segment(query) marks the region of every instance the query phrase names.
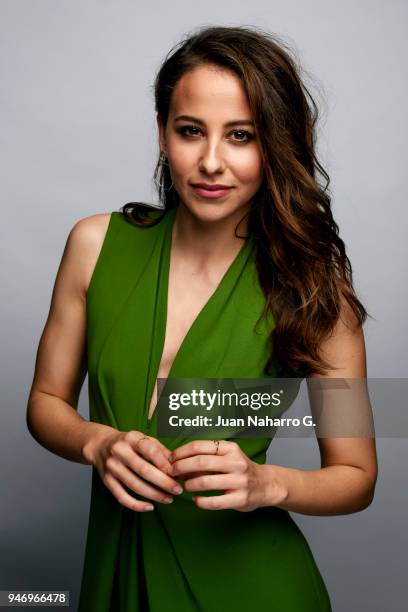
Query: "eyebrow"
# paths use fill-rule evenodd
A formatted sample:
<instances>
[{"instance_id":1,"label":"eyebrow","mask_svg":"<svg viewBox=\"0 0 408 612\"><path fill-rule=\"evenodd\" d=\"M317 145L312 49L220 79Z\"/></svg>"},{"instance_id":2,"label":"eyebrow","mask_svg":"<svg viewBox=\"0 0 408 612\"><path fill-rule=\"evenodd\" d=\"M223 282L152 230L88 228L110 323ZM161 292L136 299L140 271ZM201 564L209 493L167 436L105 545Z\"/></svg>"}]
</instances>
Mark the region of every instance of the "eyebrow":
<instances>
[{"instance_id":1,"label":"eyebrow","mask_svg":"<svg viewBox=\"0 0 408 612\"><path fill-rule=\"evenodd\" d=\"M174 121L184 120L187 121L192 121L200 125L204 125L204 121L196 117L188 115L181 115L176 117ZM254 126L254 122L251 120L231 120L233 121L226 122L223 127L230 127L236 125L249 125Z\"/></svg>"}]
</instances>

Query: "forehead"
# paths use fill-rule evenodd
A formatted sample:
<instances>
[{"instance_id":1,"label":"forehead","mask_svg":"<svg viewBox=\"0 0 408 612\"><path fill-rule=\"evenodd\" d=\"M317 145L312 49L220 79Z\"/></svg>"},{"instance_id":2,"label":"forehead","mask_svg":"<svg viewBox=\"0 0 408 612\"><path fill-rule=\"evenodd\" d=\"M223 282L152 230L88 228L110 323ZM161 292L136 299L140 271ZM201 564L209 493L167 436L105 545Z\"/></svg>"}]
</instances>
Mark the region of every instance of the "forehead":
<instances>
[{"instance_id":1,"label":"forehead","mask_svg":"<svg viewBox=\"0 0 408 612\"><path fill-rule=\"evenodd\" d=\"M221 122L232 118L251 119L251 113L246 94L239 79L233 72L214 66L205 65L198 67L182 76L174 88L171 100L170 111L171 115L187 114L196 116L204 120L212 118L219 118Z\"/></svg>"}]
</instances>

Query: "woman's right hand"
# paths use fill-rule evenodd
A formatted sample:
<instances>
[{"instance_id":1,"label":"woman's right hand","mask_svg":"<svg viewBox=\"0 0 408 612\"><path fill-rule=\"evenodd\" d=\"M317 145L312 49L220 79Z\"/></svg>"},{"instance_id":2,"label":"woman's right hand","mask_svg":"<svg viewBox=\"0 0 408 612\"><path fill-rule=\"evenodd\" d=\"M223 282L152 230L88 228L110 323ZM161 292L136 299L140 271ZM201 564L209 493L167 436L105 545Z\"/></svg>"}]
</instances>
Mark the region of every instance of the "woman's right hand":
<instances>
[{"instance_id":1,"label":"woman's right hand","mask_svg":"<svg viewBox=\"0 0 408 612\"><path fill-rule=\"evenodd\" d=\"M126 432L117 431L117 433L113 433L99 441L94 449L92 461L105 485L122 505L130 509L141 512L155 509L153 505L136 499L126 491L126 487L141 496L162 503L170 503L174 500L168 493L179 494L184 490L175 479L165 473L171 469L171 465L168 459L172 452L155 438L134 430Z\"/></svg>"}]
</instances>

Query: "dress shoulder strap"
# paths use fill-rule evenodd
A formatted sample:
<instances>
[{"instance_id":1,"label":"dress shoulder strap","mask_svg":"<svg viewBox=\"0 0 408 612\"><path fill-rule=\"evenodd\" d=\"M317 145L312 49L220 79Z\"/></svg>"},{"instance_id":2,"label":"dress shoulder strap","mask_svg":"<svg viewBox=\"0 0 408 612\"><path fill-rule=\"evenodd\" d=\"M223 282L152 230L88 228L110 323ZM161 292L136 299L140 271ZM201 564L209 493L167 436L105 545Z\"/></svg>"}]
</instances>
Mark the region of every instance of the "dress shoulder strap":
<instances>
[{"instance_id":1,"label":"dress shoulder strap","mask_svg":"<svg viewBox=\"0 0 408 612\"><path fill-rule=\"evenodd\" d=\"M128 297L147 267L147 263L160 251L160 245L163 241L165 232L173 212L171 209L164 216L160 222L150 227L142 227L134 224L120 211L112 211L104 239L88 288L86 299L88 355L90 359L99 353L100 345ZM162 211L153 211L151 215L161 215Z\"/></svg>"}]
</instances>

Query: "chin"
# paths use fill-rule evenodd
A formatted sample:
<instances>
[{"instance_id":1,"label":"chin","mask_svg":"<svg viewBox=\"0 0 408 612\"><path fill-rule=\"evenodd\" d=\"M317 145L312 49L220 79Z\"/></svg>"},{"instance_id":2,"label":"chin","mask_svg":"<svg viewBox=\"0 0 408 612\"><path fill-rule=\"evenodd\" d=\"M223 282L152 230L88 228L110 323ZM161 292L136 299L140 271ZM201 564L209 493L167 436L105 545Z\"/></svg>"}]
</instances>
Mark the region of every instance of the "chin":
<instances>
[{"instance_id":1,"label":"chin","mask_svg":"<svg viewBox=\"0 0 408 612\"><path fill-rule=\"evenodd\" d=\"M198 219L205 222L216 222L238 213L244 215L246 210L245 206L238 204L232 205L231 202L223 201L207 201L194 198L180 199L180 205L193 216Z\"/></svg>"},{"instance_id":2,"label":"chin","mask_svg":"<svg viewBox=\"0 0 408 612\"><path fill-rule=\"evenodd\" d=\"M207 222L215 222L220 221L232 215L236 212L236 209L229 206L224 205L221 203L214 204L200 203L195 203L194 205L186 207L193 216L202 221Z\"/></svg>"}]
</instances>

